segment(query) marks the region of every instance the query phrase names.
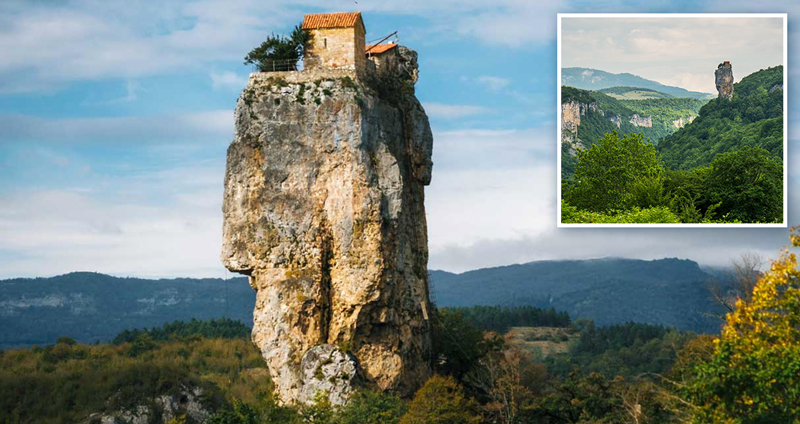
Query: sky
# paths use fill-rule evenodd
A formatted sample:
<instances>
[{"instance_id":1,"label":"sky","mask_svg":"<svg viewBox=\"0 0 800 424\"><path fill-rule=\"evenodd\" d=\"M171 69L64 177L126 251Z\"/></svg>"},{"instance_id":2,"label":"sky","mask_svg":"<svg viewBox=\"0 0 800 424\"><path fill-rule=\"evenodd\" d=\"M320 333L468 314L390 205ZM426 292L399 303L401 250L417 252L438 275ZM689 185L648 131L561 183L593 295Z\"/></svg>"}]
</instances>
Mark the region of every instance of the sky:
<instances>
[{"instance_id":1,"label":"sky","mask_svg":"<svg viewBox=\"0 0 800 424\"><path fill-rule=\"evenodd\" d=\"M648 259L667 257L689 258L710 265L723 265L744 251L755 251L774 258L787 239L786 229L556 229L556 44L556 12L789 12L789 49L797 44L792 8L780 2L650 1L641 6L629 1L586 1L558 2L515 0L372 1L178 0L167 2L86 0L30 1L7 0L0 3L0 210L0 278L48 276L74 271L95 271L121 276L160 277L221 277L221 208L226 149L233 137L233 108L251 69L242 64L244 55L272 32L286 33L308 13L362 10L370 40L398 30L400 42L418 51L420 66L417 94L429 114L435 137L433 183L425 190L431 269L460 271L546 259L581 259L614 256ZM792 194L798 189L796 139L792 136L797 113L789 108L790 223L800 223L800 208ZM793 50L789 50L789 106L794 96Z\"/></svg>"},{"instance_id":2,"label":"sky","mask_svg":"<svg viewBox=\"0 0 800 424\"><path fill-rule=\"evenodd\" d=\"M561 46L562 67L578 67L598 69L613 73L630 73L668 85L681 87L689 90L716 94L715 80L713 72L722 61L731 61L736 81L758 70L783 64L783 18L743 17L726 17L637 18L628 17L562 18Z\"/></svg>"}]
</instances>

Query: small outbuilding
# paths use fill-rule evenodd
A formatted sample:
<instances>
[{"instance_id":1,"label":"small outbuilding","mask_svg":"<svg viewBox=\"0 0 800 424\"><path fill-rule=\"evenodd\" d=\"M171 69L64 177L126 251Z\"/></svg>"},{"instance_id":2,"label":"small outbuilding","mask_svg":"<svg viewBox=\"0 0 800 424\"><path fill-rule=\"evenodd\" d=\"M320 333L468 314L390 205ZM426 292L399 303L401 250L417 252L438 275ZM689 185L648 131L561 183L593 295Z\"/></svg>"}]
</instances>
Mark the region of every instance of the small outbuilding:
<instances>
[{"instance_id":1,"label":"small outbuilding","mask_svg":"<svg viewBox=\"0 0 800 424\"><path fill-rule=\"evenodd\" d=\"M302 25L302 29L309 31L312 37L305 49L304 62L304 69L326 68L335 69L350 69L360 72L365 68L366 59L365 54L365 26L360 12L350 12L346 13L335 13L309 14L305 15Z\"/></svg>"}]
</instances>

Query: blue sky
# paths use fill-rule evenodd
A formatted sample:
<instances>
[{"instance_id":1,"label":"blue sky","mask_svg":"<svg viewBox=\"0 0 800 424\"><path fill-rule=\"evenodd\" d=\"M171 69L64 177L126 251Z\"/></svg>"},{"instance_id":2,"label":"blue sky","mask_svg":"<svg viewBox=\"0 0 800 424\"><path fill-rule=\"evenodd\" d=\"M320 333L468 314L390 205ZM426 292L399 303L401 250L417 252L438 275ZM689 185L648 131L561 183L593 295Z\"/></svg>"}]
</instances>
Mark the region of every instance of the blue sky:
<instances>
[{"instance_id":1,"label":"blue sky","mask_svg":"<svg viewBox=\"0 0 800 424\"><path fill-rule=\"evenodd\" d=\"M309 12L362 10L370 40L398 30L400 43L419 51L421 77L416 90L430 117L435 135L433 184L426 190L431 267L456 271L535 260L619 256L645 258L685 257L711 264L723 264L743 251L754 250L773 255L786 239L787 230L555 229L556 125L556 12L790 12L790 48L795 38L791 10L780 2L647 2L645 7L629 2L556 2L516 0L370 1L173 1L167 2L76 0L30 2L10 0L0 4L0 214L0 277L44 276L79 270L141 276L220 276L221 207L225 152L233 133L232 110L251 70L242 64L243 56L272 32L287 32ZM798 187L796 174L791 175L790 192ZM790 207L791 222L800 222L800 216ZM790 50L790 88L795 75Z\"/></svg>"}]
</instances>

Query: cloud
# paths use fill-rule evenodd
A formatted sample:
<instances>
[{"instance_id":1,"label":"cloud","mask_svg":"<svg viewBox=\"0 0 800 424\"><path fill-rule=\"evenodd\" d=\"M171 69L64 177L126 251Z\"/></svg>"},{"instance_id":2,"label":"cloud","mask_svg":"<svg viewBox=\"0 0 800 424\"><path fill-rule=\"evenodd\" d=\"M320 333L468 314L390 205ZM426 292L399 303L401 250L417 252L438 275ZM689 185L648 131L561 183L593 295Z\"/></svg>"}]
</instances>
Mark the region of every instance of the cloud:
<instances>
[{"instance_id":1,"label":"cloud","mask_svg":"<svg viewBox=\"0 0 800 424\"><path fill-rule=\"evenodd\" d=\"M153 141L198 139L202 140L215 139L230 139L233 135L233 112L228 110L211 111L137 117L87 118L43 118L25 115L0 115L0 142L24 140L29 141L71 141L88 142L97 141L106 142L129 141L147 142Z\"/></svg>"},{"instance_id":2,"label":"cloud","mask_svg":"<svg viewBox=\"0 0 800 424\"><path fill-rule=\"evenodd\" d=\"M0 201L4 206L0 212L0 244L5 252L14 252L13 260L4 261L0 278L20 276L46 276L79 270L96 271L118 275L153 276L199 276L220 275L223 271L219 259L219 249L221 245L221 201L224 164L213 166L182 166L163 172L141 173L138 177L112 178L114 196L102 191L103 182L88 183L87 189L26 189L0 194Z\"/></svg>"},{"instance_id":3,"label":"cloud","mask_svg":"<svg viewBox=\"0 0 800 424\"><path fill-rule=\"evenodd\" d=\"M212 85L214 89L219 89L223 88L235 91L240 91L248 84L248 78L231 71L218 72L211 72L209 75L212 81Z\"/></svg>"},{"instance_id":4,"label":"cloud","mask_svg":"<svg viewBox=\"0 0 800 424\"><path fill-rule=\"evenodd\" d=\"M483 75L476 78L477 82L482 84L492 91L497 91L501 90L505 88L512 82L508 79L495 76Z\"/></svg>"},{"instance_id":5,"label":"cloud","mask_svg":"<svg viewBox=\"0 0 800 424\"><path fill-rule=\"evenodd\" d=\"M431 102L422 104L428 116L432 118L447 119L455 119L477 115L491 113L490 109L481 106L469 105L455 105Z\"/></svg>"}]
</instances>

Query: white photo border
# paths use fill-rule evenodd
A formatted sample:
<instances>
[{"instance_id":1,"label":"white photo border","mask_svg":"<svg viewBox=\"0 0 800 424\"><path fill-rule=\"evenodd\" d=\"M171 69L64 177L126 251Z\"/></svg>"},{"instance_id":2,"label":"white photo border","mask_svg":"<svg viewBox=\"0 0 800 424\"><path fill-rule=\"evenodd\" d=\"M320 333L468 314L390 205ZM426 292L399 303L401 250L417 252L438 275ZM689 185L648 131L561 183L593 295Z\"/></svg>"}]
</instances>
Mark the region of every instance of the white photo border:
<instances>
[{"instance_id":1,"label":"white photo border","mask_svg":"<svg viewBox=\"0 0 800 424\"><path fill-rule=\"evenodd\" d=\"M788 222L788 83L788 13L783 13L557 13L557 20L557 119L556 123L557 131L557 162L556 171L557 191L556 208L557 212L556 221L558 228L788 228ZM562 155L561 151L562 135L561 126L562 116L561 111L562 45L562 22L563 18L781 18L783 22L783 194L783 223L772 223L758 224L746 223L738 224L734 223L702 224L680 223L676 224L658 223L623 224L617 223L604 224L590 223L561 223L561 201L562 197L561 186L561 165Z\"/></svg>"}]
</instances>

